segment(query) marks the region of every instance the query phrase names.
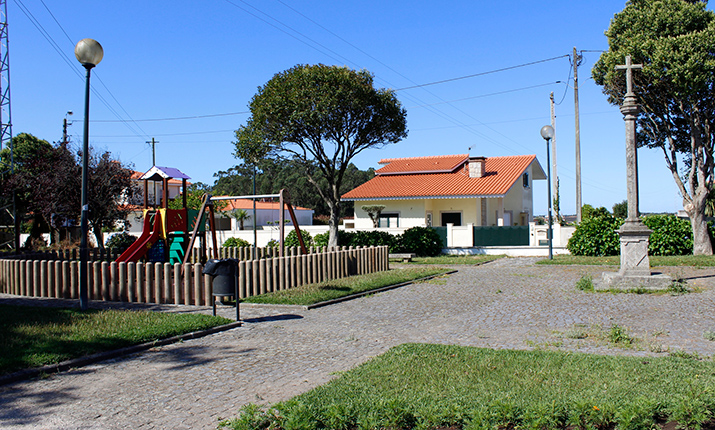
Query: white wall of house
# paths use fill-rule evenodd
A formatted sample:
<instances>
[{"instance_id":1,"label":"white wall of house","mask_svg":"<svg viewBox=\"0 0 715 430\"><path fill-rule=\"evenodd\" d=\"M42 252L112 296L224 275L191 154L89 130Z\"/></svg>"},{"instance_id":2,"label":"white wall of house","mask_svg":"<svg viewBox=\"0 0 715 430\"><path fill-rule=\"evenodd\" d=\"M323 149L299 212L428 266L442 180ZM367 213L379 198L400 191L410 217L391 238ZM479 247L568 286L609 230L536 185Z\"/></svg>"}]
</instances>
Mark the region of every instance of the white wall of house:
<instances>
[{"instance_id":1,"label":"white wall of house","mask_svg":"<svg viewBox=\"0 0 715 430\"><path fill-rule=\"evenodd\" d=\"M533 220L533 203L531 187L524 190L521 179L512 188L504 198L468 198L436 199L392 200L355 201L355 229L371 229L373 224L367 213L360 208L366 205L384 205L383 214L392 213L399 213L399 227L427 226L427 217L431 214L432 226L443 226L443 214L457 213L461 214L461 225L472 224L476 226L519 225L526 225ZM482 200L486 201L485 217L487 222L483 223ZM500 223L499 216L503 217L504 221Z\"/></svg>"},{"instance_id":2,"label":"white wall of house","mask_svg":"<svg viewBox=\"0 0 715 430\"><path fill-rule=\"evenodd\" d=\"M387 214L398 213L398 223L397 228L408 228L416 226L425 226L425 199L416 199L414 200L399 200L365 201L355 201L355 229L373 230L373 223L368 214L360 208L363 206L370 205L384 205L383 214Z\"/></svg>"},{"instance_id":3,"label":"white wall of house","mask_svg":"<svg viewBox=\"0 0 715 430\"><path fill-rule=\"evenodd\" d=\"M257 226L277 226L280 218L280 209L256 209ZM294 208L294 212L299 225L312 225L314 210L298 209ZM217 213L217 218L229 218L231 221L231 230L239 230L240 223L227 213L221 213ZM248 213L250 218L244 221L244 229L253 229L253 209L245 209ZM287 225L292 225L291 219L288 210L284 210L285 221L288 221Z\"/></svg>"}]
</instances>

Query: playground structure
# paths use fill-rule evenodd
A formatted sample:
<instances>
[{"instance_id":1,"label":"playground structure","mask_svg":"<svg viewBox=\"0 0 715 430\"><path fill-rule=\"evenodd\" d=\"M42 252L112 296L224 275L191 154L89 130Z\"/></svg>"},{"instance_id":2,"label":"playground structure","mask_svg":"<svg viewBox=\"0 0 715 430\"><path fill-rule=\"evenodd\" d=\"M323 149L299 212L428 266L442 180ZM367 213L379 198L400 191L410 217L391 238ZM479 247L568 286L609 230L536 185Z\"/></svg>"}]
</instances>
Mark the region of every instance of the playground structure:
<instances>
[{"instance_id":1,"label":"playground structure","mask_svg":"<svg viewBox=\"0 0 715 430\"><path fill-rule=\"evenodd\" d=\"M218 258L216 231L214 223L214 201L240 199L278 198L280 202L280 257L284 252L285 207L287 207L301 246L301 252L307 253L287 190L281 190L279 194L218 197L213 197L209 194L205 194L202 199L202 207L198 210L187 209L186 184L189 177L177 169L155 166L139 178L144 181L144 221L141 235L128 249L117 258L116 262L137 262L144 258L150 262L188 263L197 237L201 238L201 260L206 261L206 215L212 237L214 258ZM182 181L182 209L168 209L169 193L169 180L179 177ZM148 197L149 181L161 181L163 185L163 195L161 201L161 208L150 207ZM189 236L189 228L193 229Z\"/></svg>"}]
</instances>

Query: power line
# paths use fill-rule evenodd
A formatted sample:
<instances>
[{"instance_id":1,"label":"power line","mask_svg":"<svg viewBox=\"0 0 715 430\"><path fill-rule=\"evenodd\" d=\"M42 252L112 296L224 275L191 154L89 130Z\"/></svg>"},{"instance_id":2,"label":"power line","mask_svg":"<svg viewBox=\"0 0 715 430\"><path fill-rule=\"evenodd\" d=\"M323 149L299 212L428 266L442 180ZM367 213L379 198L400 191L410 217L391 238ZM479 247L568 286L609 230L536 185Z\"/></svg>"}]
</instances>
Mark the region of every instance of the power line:
<instances>
[{"instance_id":1,"label":"power line","mask_svg":"<svg viewBox=\"0 0 715 430\"><path fill-rule=\"evenodd\" d=\"M466 79L506 71L529 66L568 57L570 56L567 54L564 55L545 59L502 68L478 73L432 82L397 89L394 91L400 91L434 85Z\"/></svg>"},{"instance_id":2,"label":"power line","mask_svg":"<svg viewBox=\"0 0 715 430\"><path fill-rule=\"evenodd\" d=\"M474 96L458 99L448 101L444 101L430 104L422 105L418 105L409 107L408 109L425 107L443 104L447 104L455 102L459 102L469 100L493 96L516 92L547 86L555 84L564 83L561 81L556 81L547 83L524 87L510 90L506 90L498 92L490 93Z\"/></svg>"},{"instance_id":3,"label":"power line","mask_svg":"<svg viewBox=\"0 0 715 430\"><path fill-rule=\"evenodd\" d=\"M138 119L132 121L134 122L148 122L169 121L182 120L199 119L216 117L240 115L252 113L249 111L242 111L240 112L220 113L216 114L198 115L194 116L174 117L161 118L145 119ZM122 122L121 120L91 120L91 122L103 123Z\"/></svg>"},{"instance_id":4,"label":"power line","mask_svg":"<svg viewBox=\"0 0 715 430\"><path fill-rule=\"evenodd\" d=\"M44 27L21 0L14 0L20 9L50 45L60 56L63 60L81 80L84 80L83 75L79 72L75 62L70 59L48 31ZM123 122L127 128L137 136L142 137L148 137L147 133L140 129L145 134L143 136L138 132L125 120L121 116L93 86L91 91L105 106L113 114ZM102 81L95 71L95 76L121 109L129 116L129 115L116 98ZM41 3L45 7L57 24L74 48L72 40L44 2Z\"/></svg>"}]
</instances>

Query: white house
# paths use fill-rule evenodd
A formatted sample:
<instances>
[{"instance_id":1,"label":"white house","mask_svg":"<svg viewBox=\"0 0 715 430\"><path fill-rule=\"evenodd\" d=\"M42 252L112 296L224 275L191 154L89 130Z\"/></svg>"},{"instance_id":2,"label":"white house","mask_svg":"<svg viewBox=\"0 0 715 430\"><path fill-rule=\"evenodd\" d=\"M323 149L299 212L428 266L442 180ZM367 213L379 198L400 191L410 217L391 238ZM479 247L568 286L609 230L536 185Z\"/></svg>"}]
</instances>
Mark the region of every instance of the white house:
<instances>
[{"instance_id":1,"label":"white house","mask_svg":"<svg viewBox=\"0 0 715 430\"><path fill-rule=\"evenodd\" d=\"M469 224L476 226L526 226L533 221L533 180L545 180L546 176L535 155L495 157L473 157L464 154L456 155L385 159L379 162L383 167L376 171L373 179L343 195L342 200L355 201L355 229L371 229L373 225L369 215L360 208L366 205L385 205L379 217L379 227L406 228L417 226L461 226Z\"/></svg>"}]
</instances>

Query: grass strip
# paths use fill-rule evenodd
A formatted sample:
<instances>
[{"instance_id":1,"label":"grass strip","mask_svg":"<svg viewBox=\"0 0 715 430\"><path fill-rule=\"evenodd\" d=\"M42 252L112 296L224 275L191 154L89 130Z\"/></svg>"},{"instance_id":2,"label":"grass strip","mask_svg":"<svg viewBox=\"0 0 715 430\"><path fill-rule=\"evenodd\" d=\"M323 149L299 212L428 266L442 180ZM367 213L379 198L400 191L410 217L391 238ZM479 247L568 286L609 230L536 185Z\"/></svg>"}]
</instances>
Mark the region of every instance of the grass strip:
<instances>
[{"instance_id":1,"label":"grass strip","mask_svg":"<svg viewBox=\"0 0 715 430\"><path fill-rule=\"evenodd\" d=\"M602 256L598 257L588 256L557 255L551 260L546 259L538 261L537 264L548 265L595 265L620 266L620 256ZM649 256L650 266L682 266L705 267L715 266L715 256L689 255L684 256Z\"/></svg>"},{"instance_id":2,"label":"grass strip","mask_svg":"<svg viewBox=\"0 0 715 430\"><path fill-rule=\"evenodd\" d=\"M238 430L299 428L304 429L446 429L572 429L599 428L648 429L657 424L674 421L686 428L699 428L711 419L715 404L715 363L690 358L668 357L617 357L564 352L496 350L445 345L403 344L341 375L329 383L265 410L253 405L245 406L239 416L221 424Z\"/></svg>"},{"instance_id":3,"label":"grass strip","mask_svg":"<svg viewBox=\"0 0 715 430\"><path fill-rule=\"evenodd\" d=\"M505 257L505 255L440 255L433 257L418 257L413 259L412 263L418 264L449 265L479 265Z\"/></svg>"},{"instance_id":4,"label":"grass strip","mask_svg":"<svg viewBox=\"0 0 715 430\"><path fill-rule=\"evenodd\" d=\"M438 267L426 267L408 267L370 274L355 276L313 284L246 298L244 302L253 303L299 305L307 306L322 302L336 299L354 294L367 292L388 286L448 272L449 269Z\"/></svg>"},{"instance_id":5,"label":"grass strip","mask_svg":"<svg viewBox=\"0 0 715 430\"><path fill-rule=\"evenodd\" d=\"M106 310L93 310L82 311L75 309L4 305L0 305L0 375L18 370L52 364L100 352L108 351L133 345L206 329L233 322L225 318L199 314L175 314L144 311Z\"/></svg>"}]
</instances>

